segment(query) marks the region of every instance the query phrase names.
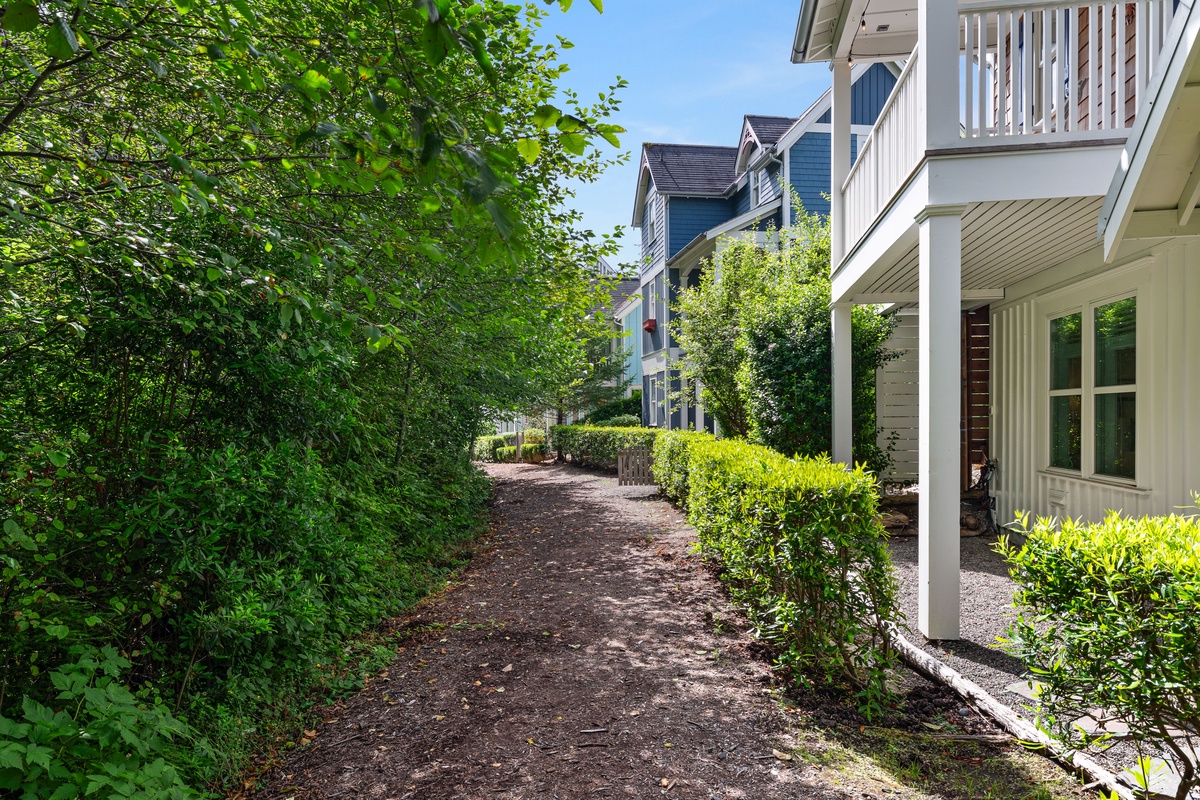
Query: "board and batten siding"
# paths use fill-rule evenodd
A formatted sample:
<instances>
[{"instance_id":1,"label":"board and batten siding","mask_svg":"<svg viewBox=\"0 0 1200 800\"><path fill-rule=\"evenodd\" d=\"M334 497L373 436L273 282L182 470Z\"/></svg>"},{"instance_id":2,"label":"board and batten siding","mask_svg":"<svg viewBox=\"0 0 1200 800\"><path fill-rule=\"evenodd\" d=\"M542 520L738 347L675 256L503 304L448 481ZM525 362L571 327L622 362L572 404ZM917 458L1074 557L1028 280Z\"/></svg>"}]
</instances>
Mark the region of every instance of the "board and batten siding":
<instances>
[{"instance_id":1,"label":"board and batten siding","mask_svg":"<svg viewBox=\"0 0 1200 800\"><path fill-rule=\"evenodd\" d=\"M1111 509L1130 515L1170 514L1194 505L1191 492L1200 490L1200 313L1200 242L1178 240L1104 272L1098 249L1029 280L1047 288L1022 293L1020 283L1009 294L1020 299L992 307L992 384L993 410L992 445L999 463L995 487L999 523L1010 522L1018 510L1040 515L1100 520ZM1132 295L1137 297L1137 347L1136 486L1103 479L1089 479L1049 467L1049 318L1062 314ZM1095 434L1085 428L1084 437Z\"/></svg>"},{"instance_id":2,"label":"board and batten siding","mask_svg":"<svg viewBox=\"0 0 1200 800\"><path fill-rule=\"evenodd\" d=\"M893 462L891 470L883 477L890 481L916 481L918 468L918 334L918 315L914 313L898 313L896 326L883 346L897 353L897 357L879 368L876 375L876 424L879 429L878 445L886 450L890 445ZM893 432L896 438L892 441Z\"/></svg>"},{"instance_id":3,"label":"board and batten siding","mask_svg":"<svg viewBox=\"0 0 1200 800\"><path fill-rule=\"evenodd\" d=\"M897 81L895 76L883 63L876 63L866 70L853 85L851 91L851 124L873 126L879 114L891 93ZM831 122L831 111L827 111L819 118L818 123L828 124Z\"/></svg>"}]
</instances>

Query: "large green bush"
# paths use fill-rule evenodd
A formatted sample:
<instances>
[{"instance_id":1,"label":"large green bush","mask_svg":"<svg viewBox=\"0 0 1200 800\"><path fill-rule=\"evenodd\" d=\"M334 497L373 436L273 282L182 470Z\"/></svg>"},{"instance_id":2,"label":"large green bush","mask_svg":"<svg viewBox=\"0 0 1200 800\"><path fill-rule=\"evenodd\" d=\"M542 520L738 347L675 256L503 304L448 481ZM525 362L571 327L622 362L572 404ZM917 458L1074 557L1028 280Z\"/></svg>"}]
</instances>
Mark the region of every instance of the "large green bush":
<instances>
[{"instance_id":1,"label":"large green bush","mask_svg":"<svg viewBox=\"0 0 1200 800\"><path fill-rule=\"evenodd\" d=\"M499 463L509 463L517 460L517 447L513 446L504 446L496 449L496 454L495 461Z\"/></svg>"},{"instance_id":2,"label":"large green bush","mask_svg":"<svg viewBox=\"0 0 1200 800\"><path fill-rule=\"evenodd\" d=\"M746 240L732 241L701 274L700 285L680 294L673 331L687 357L679 365L684 382L698 382L705 409L715 417L726 435L748 438L787 455L817 456L831 452L832 402L829 231L828 218L806 214L796 200L795 224L786 230L767 233L773 240L767 248ZM879 475L889 466L891 456L877 445L875 379L877 368L895 355L883 346L894 326L894 319L871 306L856 306L852 314L853 458Z\"/></svg>"},{"instance_id":3,"label":"large green bush","mask_svg":"<svg viewBox=\"0 0 1200 800\"><path fill-rule=\"evenodd\" d=\"M689 488L689 457L691 447L694 443L713 439L710 435L691 431L672 430L661 432L656 440L653 452L654 456L653 473L660 492L669 499L681 505L686 505Z\"/></svg>"},{"instance_id":4,"label":"large green bush","mask_svg":"<svg viewBox=\"0 0 1200 800\"><path fill-rule=\"evenodd\" d=\"M604 423L604 427L642 427L642 421L640 416L630 415L620 415L607 419Z\"/></svg>"},{"instance_id":5,"label":"large green bush","mask_svg":"<svg viewBox=\"0 0 1200 800\"><path fill-rule=\"evenodd\" d=\"M1194 744L1200 736L1200 520L1180 516L1128 518L1113 512L1100 524L1039 519L1029 528L1028 517L1019 518L1019 531L1026 539L1021 548L1004 539L997 547L1010 564L1020 616L1010 629L1011 644L1040 685L1038 700L1046 724L1059 736L1076 747L1087 741L1074 722L1101 709L1111 721L1125 724L1134 740L1168 752L1182 781L1178 799L1200 784L1195 768L1176 732L1188 734Z\"/></svg>"},{"instance_id":6,"label":"large green bush","mask_svg":"<svg viewBox=\"0 0 1200 800\"><path fill-rule=\"evenodd\" d=\"M497 450L502 447L507 446L504 435L481 436L475 440L475 453L476 459L483 462L492 463L497 462Z\"/></svg>"},{"instance_id":7,"label":"large green bush","mask_svg":"<svg viewBox=\"0 0 1200 800\"><path fill-rule=\"evenodd\" d=\"M552 448L569 456L575 464L611 469L616 467L618 450L634 447L652 447L660 430L649 428L633 428L573 425L552 427L550 432Z\"/></svg>"},{"instance_id":8,"label":"large green bush","mask_svg":"<svg viewBox=\"0 0 1200 800\"><path fill-rule=\"evenodd\" d=\"M616 417L631 416L636 416L640 421L642 408L641 397L642 393L640 389L634 389L629 397L609 402L590 412L583 422L588 425L595 426L612 426L611 420Z\"/></svg>"},{"instance_id":9,"label":"large green bush","mask_svg":"<svg viewBox=\"0 0 1200 800\"><path fill-rule=\"evenodd\" d=\"M858 692L862 709L869 714L878 712L889 697L885 676L894 662L886 627L898 618L895 580L884 530L878 521L875 481L861 468L851 471L826 459L789 459L772 450L737 440L718 440L707 434L667 434L656 452L655 478L665 491L686 503L689 521L696 527L703 549L721 562L724 579L735 599L750 611L761 636L779 646L782 663L799 678L850 686Z\"/></svg>"}]
</instances>

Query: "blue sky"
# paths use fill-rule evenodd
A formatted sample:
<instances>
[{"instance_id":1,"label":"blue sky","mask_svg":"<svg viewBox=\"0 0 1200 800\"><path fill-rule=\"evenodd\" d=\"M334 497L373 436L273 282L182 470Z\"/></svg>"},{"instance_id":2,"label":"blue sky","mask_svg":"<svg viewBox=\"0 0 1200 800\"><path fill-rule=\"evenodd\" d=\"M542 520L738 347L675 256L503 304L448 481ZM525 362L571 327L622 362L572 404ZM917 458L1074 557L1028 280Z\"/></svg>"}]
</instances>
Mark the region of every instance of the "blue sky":
<instances>
[{"instance_id":1,"label":"blue sky","mask_svg":"<svg viewBox=\"0 0 1200 800\"><path fill-rule=\"evenodd\" d=\"M609 169L597 183L578 187L575 207L584 213L586 226L598 232L630 224L638 156L642 141L736 146L744 113L797 116L830 86L830 74L826 65L793 65L789 59L799 0L758 2L719 0L604 0L604 13L598 15L587 0L577 0L568 13L550 12L543 29L544 41L561 34L576 46L563 52L563 59L572 69L561 78L561 85L576 90L584 101L614 83L618 74L630 83L619 95L623 104L613 121L628 130L620 139L632 156L629 164ZM617 263L631 263L637 259L636 238L627 231Z\"/></svg>"}]
</instances>

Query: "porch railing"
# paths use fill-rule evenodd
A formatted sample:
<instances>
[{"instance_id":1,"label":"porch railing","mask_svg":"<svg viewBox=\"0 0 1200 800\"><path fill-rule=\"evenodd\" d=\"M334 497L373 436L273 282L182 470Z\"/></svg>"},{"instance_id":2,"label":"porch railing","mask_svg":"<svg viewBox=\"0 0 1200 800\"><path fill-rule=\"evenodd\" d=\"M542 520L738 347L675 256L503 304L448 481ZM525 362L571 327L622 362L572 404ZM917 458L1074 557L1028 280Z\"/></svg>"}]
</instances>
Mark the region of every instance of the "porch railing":
<instances>
[{"instance_id":1,"label":"porch railing","mask_svg":"<svg viewBox=\"0 0 1200 800\"><path fill-rule=\"evenodd\" d=\"M959 5L960 67L960 141L963 147L1014 144L1026 135L1039 137L1025 141L1062 141L1110 137L1128 131L1162 51L1175 11L1175 0L1126 0L1090 3L1065 0L1017 3L1008 0L982 0ZM844 207L843 232L847 249L852 249L898 192L924 156L926 144L924 109L917 77L920 45L914 50L842 186Z\"/></svg>"},{"instance_id":2,"label":"porch railing","mask_svg":"<svg viewBox=\"0 0 1200 800\"><path fill-rule=\"evenodd\" d=\"M1087 132L1123 130L1131 126L1137 107L1163 46L1174 11L1174 0L1141 0L1113 2L1039 2L1018 4L990 0L959 5L963 109L962 130L966 139L1055 134L1060 138L1084 138Z\"/></svg>"},{"instance_id":3,"label":"porch railing","mask_svg":"<svg viewBox=\"0 0 1200 800\"><path fill-rule=\"evenodd\" d=\"M844 202L844 231L846 244L852 247L864 233L920 161L925 149L924 120L920 111L916 73L920 48L914 50L899 77L870 134L858 149L857 157L842 187Z\"/></svg>"}]
</instances>

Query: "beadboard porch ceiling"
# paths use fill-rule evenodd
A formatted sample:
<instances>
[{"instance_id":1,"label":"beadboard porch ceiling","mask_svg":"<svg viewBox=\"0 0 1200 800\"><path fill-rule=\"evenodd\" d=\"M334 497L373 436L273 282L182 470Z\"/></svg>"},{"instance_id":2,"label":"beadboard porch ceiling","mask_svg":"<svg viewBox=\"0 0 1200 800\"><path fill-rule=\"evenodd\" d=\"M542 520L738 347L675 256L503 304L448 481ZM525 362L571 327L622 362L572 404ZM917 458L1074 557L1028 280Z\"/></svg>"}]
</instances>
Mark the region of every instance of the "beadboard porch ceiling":
<instances>
[{"instance_id":1,"label":"beadboard porch ceiling","mask_svg":"<svg viewBox=\"0 0 1200 800\"><path fill-rule=\"evenodd\" d=\"M974 203L968 206L962 221L962 284L964 295L994 298L995 292L1097 246L1096 222L1103 196ZM912 243L888 263L878 263L872 271L876 277L852 298L855 302L907 302L918 289L918 247L914 234Z\"/></svg>"}]
</instances>

